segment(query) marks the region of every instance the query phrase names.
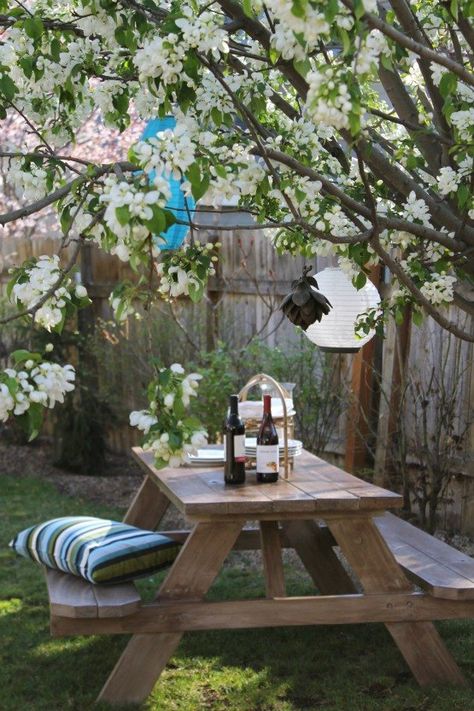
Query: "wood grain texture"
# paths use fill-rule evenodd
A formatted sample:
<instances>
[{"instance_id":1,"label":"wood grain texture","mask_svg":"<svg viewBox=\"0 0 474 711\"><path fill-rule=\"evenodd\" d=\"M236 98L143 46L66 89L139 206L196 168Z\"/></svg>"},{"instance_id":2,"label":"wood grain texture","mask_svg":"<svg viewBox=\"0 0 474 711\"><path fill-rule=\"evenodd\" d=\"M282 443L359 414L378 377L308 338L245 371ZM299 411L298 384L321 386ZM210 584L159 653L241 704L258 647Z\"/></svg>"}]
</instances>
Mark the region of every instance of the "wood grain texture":
<instances>
[{"instance_id":1,"label":"wood grain texture","mask_svg":"<svg viewBox=\"0 0 474 711\"><path fill-rule=\"evenodd\" d=\"M286 590L283 566L279 527L277 521L260 521L260 527L261 545L267 598L282 597L286 596Z\"/></svg>"},{"instance_id":2,"label":"wood grain texture","mask_svg":"<svg viewBox=\"0 0 474 711\"><path fill-rule=\"evenodd\" d=\"M320 527L315 521L309 520L283 522L283 529L289 541L301 559L305 567L312 578L318 590L324 595L351 593L356 591L352 580L338 558L331 545L325 530Z\"/></svg>"},{"instance_id":3,"label":"wood grain texture","mask_svg":"<svg viewBox=\"0 0 474 711\"><path fill-rule=\"evenodd\" d=\"M61 616L73 618L88 618L121 617L129 615L136 611L141 605L141 598L137 591L133 582L107 586L94 585L73 575L45 568L45 572L50 603L50 611L53 616Z\"/></svg>"},{"instance_id":4,"label":"wood grain texture","mask_svg":"<svg viewBox=\"0 0 474 711\"><path fill-rule=\"evenodd\" d=\"M130 525L134 525L147 530L153 530L158 526L170 503L169 499L161 492L157 486L155 478L151 477L147 474L144 479L141 485L124 517L123 522Z\"/></svg>"},{"instance_id":5,"label":"wood grain texture","mask_svg":"<svg viewBox=\"0 0 474 711\"><path fill-rule=\"evenodd\" d=\"M222 469L216 468L211 469L190 467L155 469L151 455L135 447L133 454L144 470L148 472L162 492L174 503L183 514L194 520L238 516L248 519L269 516L275 520L284 517L305 515L309 518L331 512L362 511L376 511L402 506L402 499L399 495L356 478L305 451L295 461L295 470L289 480L280 480L270 486L258 485L253 474L248 474L246 485L233 489L225 486Z\"/></svg>"},{"instance_id":6,"label":"wood grain texture","mask_svg":"<svg viewBox=\"0 0 474 711\"><path fill-rule=\"evenodd\" d=\"M233 546L241 530L241 524L236 522L222 525L203 523L197 525L183 547L160 588L157 598L159 600L186 598L198 599L204 596L219 571L226 556ZM179 643L182 633L137 634L132 637L114 668L100 694L98 700L113 704L140 703L150 694L156 681Z\"/></svg>"},{"instance_id":7,"label":"wood grain texture","mask_svg":"<svg viewBox=\"0 0 474 711\"><path fill-rule=\"evenodd\" d=\"M365 592L372 594L384 592L409 592L412 587L385 542L375 523L370 518L353 520L348 518L328 522L330 529L360 581ZM467 684L458 666L445 646L432 622L399 622L386 625L417 681L422 686L442 683Z\"/></svg>"},{"instance_id":8,"label":"wood grain texture","mask_svg":"<svg viewBox=\"0 0 474 711\"><path fill-rule=\"evenodd\" d=\"M387 623L469 618L474 615L474 600L465 602L435 599L423 592L408 593L363 594L306 597L285 597L281 598L216 602L198 601L164 601L145 604L134 614L124 618L80 619L54 617L52 621L54 634L58 636L72 634L109 634L142 633L149 634L219 629L262 628L284 626L358 624L372 622Z\"/></svg>"},{"instance_id":9,"label":"wood grain texture","mask_svg":"<svg viewBox=\"0 0 474 711\"><path fill-rule=\"evenodd\" d=\"M383 516L375 518L374 522L384 538L400 566L412 576L419 585L428 590L433 596L450 599L474 599L474 559L399 518L388 513Z\"/></svg>"}]
</instances>

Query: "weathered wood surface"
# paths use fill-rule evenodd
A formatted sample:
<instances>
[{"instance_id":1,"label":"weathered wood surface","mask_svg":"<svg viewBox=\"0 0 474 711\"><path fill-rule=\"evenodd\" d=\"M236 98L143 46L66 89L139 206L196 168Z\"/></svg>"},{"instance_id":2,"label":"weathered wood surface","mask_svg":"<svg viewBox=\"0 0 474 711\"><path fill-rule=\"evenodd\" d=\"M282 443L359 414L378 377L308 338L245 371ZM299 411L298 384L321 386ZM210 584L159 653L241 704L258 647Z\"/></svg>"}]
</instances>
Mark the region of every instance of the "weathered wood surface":
<instances>
[{"instance_id":1,"label":"weathered wood surface","mask_svg":"<svg viewBox=\"0 0 474 711\"><path fill-rule=\"evenodd\" d=\"M423 592L362 595L358 594L325 596L291 597L216 602L198 601L170 601L145 604L134 614L123 618L94 620L85 618L77 619L57 617L53 619L53 630L56 637L74 634L148 634L225 629L264 628L279 626L338 625L372 623L420 622L438 620L472 618L474 614L474 601L458 602L436 599Z\"/></svg>"},{"instance_id":2,"label":"weathered wood surface","mask_svg":"<svg viewBox=\"0 0 474 711\"><path fill-rule=\"evenodd\" d=\"M261 544L264 572L266 584L266 594L268 598L280 597L284 597L286 593L281 544L279 527L277 521L260 521Z\"/></svg>"},{"instance_id":3,"label":"weathered wood surface","mask_svg":"<svg viewBox=\"0 0 474 711\"><path fill-rule=\"evenodd\" d=\"M419 585L426 589L435 597L457 600L463 600L474 599L474 559L399 518L388 513L383 516L373 519L400 566L412 576Z\"/></svg>"},{"instance_id":4,"label":"weathered wood surface","mask_svg":"<svg viewBox=\"0 0 474 711\"><path fill-rule=\"evenodd\" d=\"M331 520L328 524L336 540L362 585L364 592L370 595L384 592L405 593L412 592L412 587L385 542L375 523L370 518L362 519L352 519L348 515L345 519ZM443 683L466 684L465 680L459 668L444 644L432 622L388 622L386 626L420 686Z\"/></svg>"},{"instance_id":5,"label":"weathered wood surface","mask_svg":"<svg viewBox=\"0 0 474 711\"><path fill-rule=\"evenodd\" d=\"M249 519L268 514L275 518L291 518L302 514L307 518L322 516L325 512L374 511L389 508L399 508L402 504L402 499L399 495L361 480L305 451L295 461L295 470L289 480L280 479L276 484L265 486L256 483L255 477L249 474L245 485L233 488L224 486L223 472L218 468L210 469L192 467L186 468L167 468L158 470L154 467L152 455L134 447L133 455L145 472L156 478L156 483L184 515L191 517L215 517L233 515Z\"/></svg>"},{"instance_id":6,"label":"weathered wood surface","mask_svg":"<svg viewBox=\"0 0 474 711\"><path fill-rule=\"evenodd\" d=\"M349 575L341 563L333 549L335 542L329 534L327 527L318 525L315 521L309 520L287 521L283 523L283 529L289 541L296 551L314 582L316 587L322 595L352 593L356 591L354 584Z\"/></svg>"},{"instance_id":7,"label":"weathered wood surface","mask_svg":"<svg viewBox=\"0 0 474 711\"><path fill-rule=\"evenodd\" d=\"M228 553L232 548L241 530L241 525L237 523L218 524L198 523L183 547L161 586L157 597L159 601L173 599L200 599L205 595L220 569ZM161 672L174 652L182 636L182 632L166 632L155 635L145 634L137 634L132 637L114 668L100 694L98 700L114 704L139 703L148 696Z\"/></svg>"},{"instance_id":8,"label":"weathered wood surface","mask_svg":"<svg viewBox=\"0 0 474 711\"><path fill-rule=\"evenodd\" d=\"M140 607L142 601L133 583L128 583L106 586L94 585L73 575L45 568L51 615L72 618L117 618L130 615Z\"/></svg>"}]
</instances>

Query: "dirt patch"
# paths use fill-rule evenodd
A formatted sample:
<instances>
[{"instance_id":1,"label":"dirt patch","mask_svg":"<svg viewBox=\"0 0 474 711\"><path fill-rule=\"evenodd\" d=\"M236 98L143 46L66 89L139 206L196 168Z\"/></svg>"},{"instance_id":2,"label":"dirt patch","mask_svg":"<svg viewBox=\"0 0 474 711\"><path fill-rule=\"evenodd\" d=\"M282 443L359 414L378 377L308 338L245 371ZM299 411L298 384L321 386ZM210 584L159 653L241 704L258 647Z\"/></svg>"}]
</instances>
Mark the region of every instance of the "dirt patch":
<instances>
[{"instance_id":1,"label":"dirt patch","mask_svg":"<svg viewBox=\"0 0 474 711\"><path fill-rule=\"evenodd\" d=\"M39 477L54 484L59 491L69 496L75 496L121 508L126 508L143 477L140 469L130 456L120 456L108 453L104 472L99 476L91 476L83 474L76 474L53 466L54 454L52 446L46 442L38 440L31 444L21 446L8 443L0 443L0 475L8 475L16 477Z\"/></svg>"}]
</instances>

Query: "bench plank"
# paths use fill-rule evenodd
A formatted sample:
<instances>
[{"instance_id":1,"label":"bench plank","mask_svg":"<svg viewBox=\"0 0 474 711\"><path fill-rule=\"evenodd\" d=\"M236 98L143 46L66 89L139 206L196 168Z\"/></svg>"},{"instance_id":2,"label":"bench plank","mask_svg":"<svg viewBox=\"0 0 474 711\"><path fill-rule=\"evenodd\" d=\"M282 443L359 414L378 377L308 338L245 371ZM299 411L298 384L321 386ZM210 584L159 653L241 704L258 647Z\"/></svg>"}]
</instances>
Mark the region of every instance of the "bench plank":
<instances>
[{"instance_id":1,"label":"bench plank","mask_svg":"<svg viewBox=\"0 0 474 711\"><path fill-rule=\"evenodd\" d=\"M124 617L138 610L141 605L141 599L133 583L126 583L108 586L96 586L75 576L48 568L45 568L51 615L72 618L91 618Z\"/></svg>"},{"instance_id":2,"label":"bench plank","mask_svg":"<svg viewBox=\"0 0 474 711\"><path fill-rule=\"evenodd\" d=\"M427 590L435 597L456 600L467 600L474 599L474 559L405 521L389 513L373 519L400 566L422 587Z\"/></svg>"}]
</instances>

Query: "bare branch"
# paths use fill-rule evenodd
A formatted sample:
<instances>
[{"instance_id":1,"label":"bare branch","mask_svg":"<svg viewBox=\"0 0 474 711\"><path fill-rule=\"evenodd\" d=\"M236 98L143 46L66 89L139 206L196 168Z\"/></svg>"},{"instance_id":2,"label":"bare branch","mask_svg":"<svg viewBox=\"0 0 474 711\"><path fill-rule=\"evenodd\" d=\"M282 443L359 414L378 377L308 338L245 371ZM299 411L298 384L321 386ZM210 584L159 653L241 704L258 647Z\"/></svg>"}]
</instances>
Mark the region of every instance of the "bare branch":
<instances>
[{"instance_id":1,"label":"bare branch","mask_svg":"<svg viewBox=\"0 0 474 711\"><path fill-rule=\"evenodd\" d=\"M73 187L81 183L95 180L103 175L114 171L115 166L119 166L122 171L134 171L138 170L137 166L127 162L104 164L95 168L90 175L83 174L41 199L33 203L0 215L0 225L2 226L8 223L25 217L40 211L46 207L62 199L71 191Z\"/></svg>"}]
</instances>

